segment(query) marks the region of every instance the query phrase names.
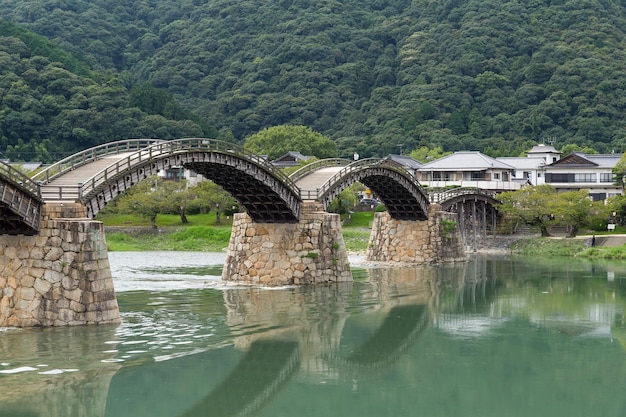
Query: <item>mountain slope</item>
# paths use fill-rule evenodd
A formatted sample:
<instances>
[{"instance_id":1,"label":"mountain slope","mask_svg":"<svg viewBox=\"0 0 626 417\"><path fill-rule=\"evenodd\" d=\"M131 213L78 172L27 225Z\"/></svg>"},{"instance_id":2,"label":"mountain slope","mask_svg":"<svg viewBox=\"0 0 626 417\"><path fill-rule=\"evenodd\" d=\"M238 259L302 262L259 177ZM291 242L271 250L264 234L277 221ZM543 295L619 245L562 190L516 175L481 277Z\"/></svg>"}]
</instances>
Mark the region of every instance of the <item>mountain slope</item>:
<instances>
[{"instance_id":1,"label":"mountain slope","mask_svg":"<svg viewBox=\"0 0 626 417\"><path fill-rule=\"evenodd\" d=\"M105 74L94 71L79 57L67 53L45 39L6 22L0 21L0 157L15 160L38 160L44 162L51 162L78 151L107 142L131 138L174 138L182 136L205 136L211 132L210 127L189 112L182 109L169 94L160 94L153 88L137 88L130 93L114 74ZM153 111L140 103L134 103L136 97L161 97L161 103L166 111Z\"/></svg>"},{"instance_id":2,"label":"mountain slope","mask_svg":"<svg viewBox=\"0 0 626 417\"><path fill-rule=\"evenodd\" d=\"M518 154L537 141L555 138L557 147L571 143L592 147L602 152L626 150L626 70L626 8L621 2L606 0L539 0L517 1L475 0L357 0L347 1L279 0L143 1L121 0L6 0L0 4L0 15L42 34L68 50L85 55L96 68L117 71L128 89L146 81L173 94L179 101L221 130L223 137L239 141L265 127L282 124L303 124L336 139L342 155L380 156L425 145L440 145L446 150L482 150L494 156Z\"/></svg>"}]
</instances>

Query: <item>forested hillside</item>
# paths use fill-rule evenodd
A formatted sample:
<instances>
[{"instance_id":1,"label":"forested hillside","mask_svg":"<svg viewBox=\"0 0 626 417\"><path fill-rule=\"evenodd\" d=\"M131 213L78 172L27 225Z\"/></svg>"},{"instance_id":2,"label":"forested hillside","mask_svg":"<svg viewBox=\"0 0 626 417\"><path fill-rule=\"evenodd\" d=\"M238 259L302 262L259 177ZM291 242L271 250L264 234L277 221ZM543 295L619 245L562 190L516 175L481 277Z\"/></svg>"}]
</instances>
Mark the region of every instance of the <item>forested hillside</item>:
<instances>
[{"instance_id":1,"label":"forested hillside","mask_svg":"<svg viewBox=\"0 0 626 417\"><path fill-rule=\"evenodd\" d=\"M306 125L336 141L341 155L382 156L392 152L407 151L422 145L441 146L445 150L481 150L494 156L516 155L547 138L557 139L555 145L576 144L605 152L626 150L626 2L603 0L342 0L88 0L5 0L0 3L0 17L35 32L88 63L96 74L107 74L98 81L85 76L76 84L84 90L109 89L127 94L140 87L149 98L165 89L175 102L185 106L191 131L167 130L168 136L199 134L192 129L213 132L210 125L218 129L220 137L240 142L262 128L284 124ZM106 133L80 120L48 125L48 132L82 148L81 133L113 140L138 135L121 128ZM0 114L3 134L30 140L29 121L9 127L7 111L20 114L20 108L5 102L7 65L2 65ZM114 116L119 123L138 124L136 110L148 117L142 95ZM24 65L24 44L1 44L6 55L19 57L13 65ZM25 67L10 70L31 89L44 88L31 85ZM74 136L54 131L70 128L87 130ZM8 136L0 141L0 151L17 139ZM145 135L159 136L160 130L138 130ZM100 94L110 98L115 92Z\"/></svg>"},{"instance_id":2,"label":"forested hillside","mask_svg":"<svg viewBox=\"0 0 626 417\"><path fill-rule=\"evenodd\" d=\"M133 138L157 137L167 139L191 136L209 136L215 134L214 130L198 117L178 104L169 93L155 89L146 84L138 85L129 92L114 72L100 73L89 70L89 65L79 58L60 49L44 38L8 23L0 21L0 159L35 160L52 163L71 153L114 140Z\"/></svg>"}]
</instances>

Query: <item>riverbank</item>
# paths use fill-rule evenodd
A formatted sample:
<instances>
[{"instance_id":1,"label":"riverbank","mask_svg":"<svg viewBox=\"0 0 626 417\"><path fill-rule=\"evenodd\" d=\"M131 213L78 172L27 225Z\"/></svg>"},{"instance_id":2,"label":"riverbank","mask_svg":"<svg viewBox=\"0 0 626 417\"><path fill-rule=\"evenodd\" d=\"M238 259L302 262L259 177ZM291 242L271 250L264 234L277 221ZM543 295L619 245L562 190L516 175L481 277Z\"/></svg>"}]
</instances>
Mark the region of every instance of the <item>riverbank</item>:
<instances>
[{"instance_id":1,"label":"riverbank","mask_svg":"<svg viewBox=\"0 0 626 417\"><path fill-rule=\"evenodd\" d=\"M107 249L112 252L129 251L194 251L221 252L227 248L231 231L230 219L226 218L222 224L206 224L208 217L193 218L193 225L166 225L155 229L142 225L120 225L119 221L109 225L105 222ZM596 245L592 247L591 243L592 235L582 235L575 238L556 237L542 238L537 234L516 234L508 235L488 236L475 244L469 243L466 248L468 254L475 253L551 257L576 257L598 259L626 259L626 234L596 235ZM372 213L354 213L349 224L343 225L343 236L347 252L352 255L363 255L367 249L371 228Z\"/></svg>"},{"instance_id":2,"label":"riverbank","mask_svg":"<svg viewBox=\"0 0 626 417\"><path fill-rule=\"evenodd\" d=\"M99 218L105 225L107 248L111 252L126 251L204 251L219 252L227 249L232 227L232 221L230 217L224 216L219 224L215 222L214 215L188 215L189 224L181 225L179 217L172 215L158 215L159 227L155 229L151 228L145 220L137 216L108 214ZM366 252L374 216L374 212L356 212L351 214L350 221L345 224L342 229L346 250L350 253Z\"/></svg>"},{"instance_id":3,"label":"riverbank","mask_svg":"<svg viewBox=\"0 0 626 417\"><path fill-rule=\"evenodd\" d=\"M526 256L549 257L565 257L595 259L603 259L626 260L626 245L623 244L626 239L626 235L615 235L595 235L595 243L593 240L594 235L580 235L574 238L556 237L542 237L538 236L526 237L521 237L510 244L507 250L512 254Z\"/></svg>"},{"instance_id":4,"label":"riverbank","mask_svg":"<svg viewBox=\"0 0 626 417\"><path fill-rule=\"evenodd\" d=\"M200 251L219 252L227 249L232 228L228 225L216 227L212 226L189 226L185 227L175 226L168 226L155 229L148 227L131 227L127 226L121 227L109 226L105 227L107 250L112 252L129 251ZM344 245L349 253L364 253L367 247L370 233L370 229L359 227L343 228Z\"/></svg>"}]
</instances>

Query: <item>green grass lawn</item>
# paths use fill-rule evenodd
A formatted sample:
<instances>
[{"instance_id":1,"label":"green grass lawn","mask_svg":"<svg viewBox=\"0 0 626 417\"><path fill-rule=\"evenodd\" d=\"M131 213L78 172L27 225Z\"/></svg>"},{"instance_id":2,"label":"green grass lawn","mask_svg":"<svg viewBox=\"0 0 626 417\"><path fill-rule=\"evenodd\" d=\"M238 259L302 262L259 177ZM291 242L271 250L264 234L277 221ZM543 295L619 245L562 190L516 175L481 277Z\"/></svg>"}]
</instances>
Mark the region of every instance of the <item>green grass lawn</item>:
<instances>
[{"instance_id":1,"label":"green grass lawn","mask_svg":"<svg viewBox=\"0 0 626 417\"><path fill-rule=\"evenodd\" d=\"M189 224L182 225L178 215L161 215L157 217L158 230L152 230L148 219L130 215L98 215L97 220L101 221L107 226L115 226L127 228L123 233L109 228L106 238L108 251L149 251L158 250L181 251L223 251L228 245L233 220L222 215L221 224L215 224L215 214L188 215ZM583 241L574 239L560 239L532 238L519 241L510 248L517 254L528 256L564 256L603 259L626 259L626 247L587 247ZM342 215L343 224L342 229L346 250L353 252L362 252L367 249L374 213L370 211L351 213L349 221Z\"/></svg>"},{"instance_id":2,"label":"green grass lawn","mask_svg":"<svg viewBox=\"0 0 626 417\"><path fill-rule=\"evenodd\" d=\"M210 214L187 215L189 223L185 225L182 224L180 216L168 214L159 214L157 217L157 227L168 226L179 226L183 227L202 226L215 226L215 213L209 213ZM107 226L127 226L150 227L150 219L138 215L122 214L98 213L96 220L103 222ZM221 222L220 227L225 226L230 227L233 220L225 216L221 216Z\"/></svg>"},{"instance_id":3,"label":"green grass lawn","mask_svg":"<svg viewBox=\"0 0 626 417\"><path fill-rule=\"evenodd\" d=\"M230 238L232 223L232 219L222 216L220 224L215 224L215 214L193 215L188 216L188 224L183 225L178 215L158 215L157 220L158 230L150 230L150 221L140 216L109 214L99 215L96 220L101 221L108 227L122 227L128 230L118 231L112 228L108 230L106 235L107 247L109 251L150 251L159 250L182 251L222 251L227 247ZM373 212L353 213L350 224L342 227L345 245L347 250L357 252L366 250L370 232L370 226L373 219Z\"/></svg>"},{"instance_id":4,"label":"green grass lawn","mask_svg":"<svg viewBox=\"0 0 626 417\"><path fill-rule=\"evenodd\" d=\"M554 257L572 257L596 259L610 259L621 260L626 259L626 246L604 247L589 247L584 240L560 238L559 239L545 238L529 238L518 241L511 246L513 253L525 256Z\"/></svg>"}]
</instances>

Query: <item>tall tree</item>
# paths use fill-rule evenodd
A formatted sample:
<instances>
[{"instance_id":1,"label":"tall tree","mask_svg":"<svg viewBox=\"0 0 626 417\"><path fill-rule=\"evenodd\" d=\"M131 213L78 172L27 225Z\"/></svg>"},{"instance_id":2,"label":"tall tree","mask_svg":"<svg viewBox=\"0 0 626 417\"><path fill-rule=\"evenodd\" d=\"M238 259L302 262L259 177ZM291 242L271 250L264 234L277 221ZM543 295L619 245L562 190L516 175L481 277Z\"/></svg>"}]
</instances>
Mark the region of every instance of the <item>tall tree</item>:
<instances>
[{"instance_id":1,"label":"tall tree","mask_svg":"<svg viewBox=\"0 0 626 417\"><path fill-rule=\"evenodd\" d=\"M217 224L221 223L221 217L223 212L233 212L237 210L239 204L235 198L218 185L211 181L203 181L189 190L192 197L188 204L189 209L203 213L207 213L212 209L215 213L216 218L215 223Z\"/></svg>"},{"instance_id":2,"label":"tall tree","mask_svg":"<svg viewBox=\"0 0 626 417\"><path fill-rule=\"evenodd\" d=\"M314 156L321 159L326 158L338 157L337 144L329 138L305 126L280 125L264 129L261 131L246 138L244 146L248 149L259 154L267 154L270 159L275 159L290 151L296 151L301 153L306 156Z\"/></svg>"},{"instance_id":3,"label":"tall tree","mask_svg":"<svg viewBox=\"0 0 626 417\"><path fill-rule=\"evenodd\" d=\"M608 211L603 202L593 202L591 199L587 190L579 190L560 193L550 202L550 212L554 217L556 223L566 226L567 230L567 237L575 237L580 229L580 228L590 224L594 217L604 217Z\"/></svg>"},{"instance_id":4,"label":"tall tree","mask_svg":"<svg viewBox=\"0 0 626 417\"><path fill-rule=\"evenodd\" d=\"M549 185L540 185L538 186L526 187L516 191L501 193L498 197L501 203L497 206L501 213L509 215L526 223L527 224L539 227L542 237L550 236L548 226L554 222L554 217L551 212L552 208L552 203L557 195L556 189Z\"/></svg>"},{"instance_id":5,"label":"tall tree","mask_svg":"<svg viewBox=\"0 0 626 417\"><path fill-rule=\"evenodd\" d=\"M626 185L626 153L624 153L618 162L612 170L614 177L614 184L621 185L623 193Z\"/></svg>"}]
</instances>

